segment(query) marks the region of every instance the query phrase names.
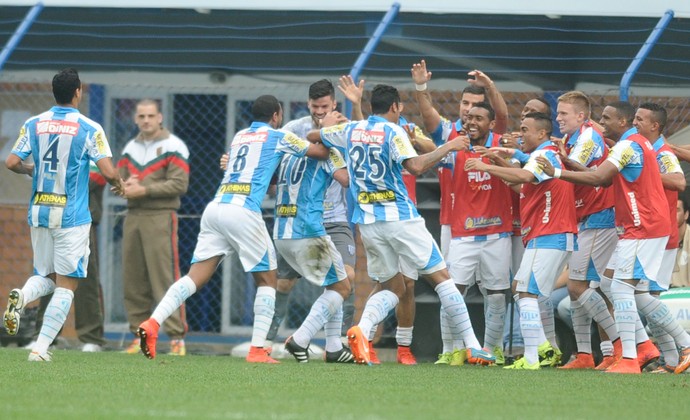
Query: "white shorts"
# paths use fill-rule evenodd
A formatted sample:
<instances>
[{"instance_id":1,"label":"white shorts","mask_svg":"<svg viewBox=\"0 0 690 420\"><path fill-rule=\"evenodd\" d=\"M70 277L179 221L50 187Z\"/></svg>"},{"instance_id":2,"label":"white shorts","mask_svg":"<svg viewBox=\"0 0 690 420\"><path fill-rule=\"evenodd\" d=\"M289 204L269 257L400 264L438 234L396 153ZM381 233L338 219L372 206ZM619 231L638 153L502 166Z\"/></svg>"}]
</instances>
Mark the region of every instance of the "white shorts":
<instances>
[{"instance_id":1,"label":"white shorts","mask_svg":"<svg viewBox=\"0 0 690 420\"><path fill-rule=\"evenodd\" d=\"M34 257L33 262L35 272L44 277L53 273L70 277L83 278L87 277L87 269L90 252L89 246L90 240L90 231L91 223L69 228L52 228L34 227L30 228Z\"/></svg>"},{"instance_id":2,"label":"white shorts","mask_svg":"<svg viewBox=\"0 0 690 420\"><path fill-rule=\"evenodd\" d=\"M649 292L663 292L669 289L673 272L676 262L676 256L678 252L678 248L674 249L666 249L664 252L660 268L658 272L656 280L649 282Z\"/></svg>"},{"instance_id":3,"label":"white shorts","mask_svg":"<svg viewBox=\"0 0 690 420\"><path fill-rule=\"evenodd\" d=\"M426 228L424 220L422 217L408 220L387 222L376 222L372 224L359 224L360 233L367 257L368 274L375 281L384 282L395 276L400 270L401 261L409 266L409 270L415 270L422 274L429 274L447 268L437 245Z\"/></svg>"},{"instance_id":4,"label":"white shorts","mask_svg":"<svg viewBox=\"0 0 690 420\"><path fill-rule=\"evenodd\" d=\"M614 271L614 278L622 280L640 280L642 284L638 290L648 290L648 280L656 280L663 256L663 252L668 241L668 237L660 237L662 238L642 239L619 239L610 263L607 268L612 268Z\"/></svg>"},{"instance_id":5,"label":"white shorts","mask_svg":"<svg viewBox=\"0 0 690 420\"><path fill-rule=\"evenodd\" d=\"M347 278L342 258L329 236L328 235L319 237L296 239L281 239L275 241L275 246L282 257L289 265L303 277L315 285L324 287L331 285Z\"/></svg>"},{"instance_id":6,"label":"white shorts","mask_svg":"<svg viewBox=\"0 0 690 420\"><path fill-rule=\"evenodd\" d=\"M451 225L441 225L440 234L440 247L443 258L447 260L449 255L450 243L452 237L451 230Z\"/></svg>"},{"instance_id":7,"label":"white shorts","mask_svg":"<svg viewBox=\"0 0 690 420\"><path fill-rule=\"evenodd\" d=\"M469 287L476 283L485 289L494 291L510 289L510 270L512 242L510 236L482 241L465 241L458 238L451 240L448 261L449 273L456 284Z\"/></svg>"},{"instance_id":8,"label":"white shorts","mask_svg":"<svg viewBox=\"0 0 690 420\"><path fill-rule=\"evenodd\" d=\"M404 276L413 280L418 280L419 274L419 272L413 267L408 263L405 260L401 259L399 263L399 270L403 275Z\"/></svg>"},{"instance_id":9,"label":"white shorts","mask_svg":"<svg viewBox=\"0 0 690 420\"><path fill-rule=\"evenodd\" d=\"M569 261L569 279L579 281L600 281L600 277L604 272L610 260L618 241L618 236L615 228L607 228L605 229L586 229L579 232L577 238L578 246L578 250L573 252Z\"/></svg>"},{"instance_id":10,"label":"white shorts","mask_svg":"<svg viewBox=\"0 0 690 420\"><path fill-rule=\"evenodd\" d=\"M216 256L226 256L231 253L237 253L239 257L245 272L260 272L274 270L277 266L275 250L261 215L238 205L210 202L205 209L201 219L201 224L196 247L193 254L192 263L204 261Z\"/></svg>"},{"instance_id":11,"label":"white shorts","mask_svg":"<svg viewBox=\"0 0 690 420\"><path fill-rule=\"evenodd\" d=\"M566 251L554 249L540 249L531 248L525 250L520 267L515 277L517 285L516 291L549 297L553 289L554 284L561 273L572 251Z\"/></svg>"},{"instance_id":12,"label":"white shorts","mask_svg":"<svg viewBox=\"0 0 690 420\"><path fill-rule=\"evenodd\" d=\"M524 245L522 241L522 236L515 236L515 235L511 237L511 279L514 277L518 270L524 253Z\"/></svg>"}]
</instances>

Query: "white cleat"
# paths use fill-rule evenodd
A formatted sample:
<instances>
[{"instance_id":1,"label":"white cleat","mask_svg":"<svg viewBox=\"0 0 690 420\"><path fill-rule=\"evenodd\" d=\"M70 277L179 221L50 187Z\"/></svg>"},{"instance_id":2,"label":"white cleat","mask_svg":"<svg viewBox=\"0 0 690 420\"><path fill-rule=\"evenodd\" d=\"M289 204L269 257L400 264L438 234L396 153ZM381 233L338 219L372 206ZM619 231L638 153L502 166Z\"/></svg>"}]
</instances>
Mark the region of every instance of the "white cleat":
<instances>
[{"instance_id":1,"label":"white cleat","mask_svg":"<svg viewBox=\"0 0 690 420\"><path fill-rule=\"evenodd\" d=\"M45 354L40 354L37 352L31 352L28 357L28 361L33 362L51 362L52 360L52 353L48 352L44 353Z\"/></svg>"},{"instance_id":2,"label":"white cleat","mask_svg":"<svg viewBox=\"0 0 690 420\"><path fill-rule=\"evenodd\" d=\"M8 305L3 317L4 327L9 335L16 335L19 329L21 312L23 308L23 292L19 289L14 289L9 292Z\"/></svg>"}]
</instances>

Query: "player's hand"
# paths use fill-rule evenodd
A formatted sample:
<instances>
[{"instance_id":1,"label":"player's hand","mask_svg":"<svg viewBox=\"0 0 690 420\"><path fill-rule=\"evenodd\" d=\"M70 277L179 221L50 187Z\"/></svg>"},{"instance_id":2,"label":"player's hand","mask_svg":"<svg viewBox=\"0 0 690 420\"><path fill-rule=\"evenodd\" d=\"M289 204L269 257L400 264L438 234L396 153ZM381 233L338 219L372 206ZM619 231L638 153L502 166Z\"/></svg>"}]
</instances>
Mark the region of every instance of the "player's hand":
<instances>
[{"instance_id":1,"label":"player's hand","mask_svg":"<svg viewBox=\"0 0 690 420\"><path fill-rule=\"evenodd\" d=\"M229 159L229 153L224 153L226 154L221 155L219 163L220 169L224 171L226 170L228 165Z\"/></svg>"},{"instance_id":2,"label":"player's hand","mask_svg":"<svg viewBox=\"0 0 690 420\"><path fill-rule=\"evenodd\" d=\"M472 170L486 171L488 169L488 165L477 158L471 158L466 160L465 167L463 168L467 171Z\"/></svg>"},{"instance_id":3,"label":"player's hand","mask_svg":"<svg viewBox=\"0 0 690 420\"><path fill-rule=\"evenodd\" d=\"M492 147L490 150L492 153L504 159L508 159L513 157L515 153L516 149L515 148L505 147Z\"/></svg>"},{"instance_id":4,"label":"player's hand","mask_svg":"<svg viewBox=\"0 0 690 420\"><path fill-rule=\"evenodd\" d=\"M115 185L113 185L110 189L110 191L117 195L121 197L125 197L125 186L124 181L120 178L118 178Z\"/></svg>"},{"instance_id":5,"label":"player's hand","mask_svg":"<svg viewBox=\"0 0 690 420\"><path fill-rule=\"evenodd\" d=\"M411 69L411 73L414 84L422 85L426 83L431 79L432 73L427 71L425 60L422 60L418 63L414 63Z\"/></svg>"},{"instance_id":6,"label":"player's hand","mask_svg":"<svg viewBox=\"0 0 690 420\"><path fill-rule=\"evenodd\" d=\"M124 190L123 197L130 199L134 199L144 197L146 194L146 188L140 184L140 181L138 175L134 174L127 179L124 184Z\"/></svg>"},{"instance_id":7,"label":"player's hand","mask_svg":"<svg viewBox=\"0 0 690 420\"><path fill-rule=\"evenodd\" d=\"M568 158L568 154L565 147L565 138L560 138L553 136L551 138L552 143L558 148L558 152L561 159L563 159L563 160Z\"/></svg>"},{"instance_id":8,"label":"player's hand","mask_svg":"<svg viewBox=\"0 0 690 420\"><path fill-rule=\"evenodd\" d=\"M468 150L469 150L470 146L470 140L467 136L463 135L461 135L448 142L447 144L451 145L451 150L455 151Z\"/></svg>"},{"instance_id":9,"label":"player's hand","mask_svg":"<svg viewBox=\"0 0 690 420\"><path fill-rule=\"evenodd\" d=\"M407 134L412 145L415 146L417 142L416 132L415 128L415 124L409 123L402 126L402 127Z\"/></svg>"},{"instance_id":10,"label":"player's hand","mask_svg":"<svg viewBox=\"0 0 690 420\"><path fill-rule=\"evenodd\" d=\"M552 164L548 159L543 156L538 156L536 159L540 167L547 176L553 177L555 170Z\"/></svg>"},{"instance_id":11,"label":"player's hand","mask_svg":"<svg viewBox=\"0 0 690 420\"><path fill-rule=\"evenodd\" d=\"M512 133L507 133L503 135L500 141L501 146L504 147L516 149L521 149L521 146L519 142L520 135L516 132L510 132Z\"/></svg>"},{"instance_id":12,"label":"player's hand","mask_svg":"<svg viewBox=\"0 0 690 420\"><path fill-rule=\"evenodd\" d=\"M487 88L491 86L494 82L486 74L479 70L474 70L467 73L470 77L467 81L471 84L477 86Z\"/></svg>"},{"instance_id":13,"label":"player's hand","mask_svg":"<svg viewBox=\"0 0 690 420\"><path fill-rule=\"evenodd\" d=\"M347 122L349 121L344 115L337 111L334 111L327 113L325 117L319 121L321 127L327 127Z\"/></svg>"},{"instance_id":14,"label":"player's hand","mask_svg":"<svg viewBox=\"0 0 690 420\"><path fill-rule=\"evenodd\" d=\"M343 94L347 99L353 103L361 103L362 98L365 84L364 80L360 80L359 84L355 83L351 75L347 75L345 76L341 76L339 80L338 88Z\"/></svg>"}]
</instances>

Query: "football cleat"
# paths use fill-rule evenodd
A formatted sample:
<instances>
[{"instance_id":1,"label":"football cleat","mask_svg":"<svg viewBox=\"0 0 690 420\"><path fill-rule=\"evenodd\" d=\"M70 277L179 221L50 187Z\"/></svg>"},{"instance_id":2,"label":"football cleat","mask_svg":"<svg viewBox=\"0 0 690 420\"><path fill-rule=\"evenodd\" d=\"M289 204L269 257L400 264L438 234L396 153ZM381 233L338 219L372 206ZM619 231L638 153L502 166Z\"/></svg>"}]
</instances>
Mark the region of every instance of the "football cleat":
<instances>
[{"instance_id":1,"label":"football cleat","mask_svg":"<svg viewBox=\"0 0 690 420\"><path fill-rule=\"evenodd\" d=\"M9 335L16 335L19 329L20 322L20 318L24 303L23 294L21 289L14 289L10 291L8 299L8 305L3 317L4 327Z\"/></svg>"},{"instance_id":2,"label":"football cleat","mask_svg":"<svg viewBox=\"0 0 690 420\"><path fill-rule=\"evenodd\" d=\"M324 359L326 363L354 363L355 359L351 351L344 347L340 350L335 352L325 352Z\"/></svg>"},{"instance_id":3,"label":"football cleat","mask_svg":"<svg viewBox=\"0 0 690 420\"><path fill-rule=\"evenodd\" d=\"M48 352L41 354L32 351L29 355L28 357L28 361L33 362L51 362L52 360L52 353Z\"/></svg>"},{"instance_id":4,"label":"football cleat","mask_svg":"<svg viewBox=\"0 0 690 420\"><path fill-rule=\"evenodd\" d=\"M280 363L280 362L270 357L267 350L261 347L251 346L249 351L246 357L246 361L250 363L255 363L276 364Z\"/></svg>"},{"instance_id":5,"label":"football cleat","mask_svg":"<svg viewBox=\"0 0 690 420\"><path fill-rule=\"evenodd\" d=\"M540 361L540 365L543 367L555 367L561 364L562 352L558 349L553 347L549 341L545 341L545 342L538 346L538 353Z\"/></svg>"},{"instance_id":6,"label":"football cleat","mask_svg":"<svg viewBox=\"0 0 690 420\"><path fill-rule=\"evenodd\" d=\"M488 352L482 349L478 349L468 348L467 351L467 360L470 364L479 365L483 365L487 366L495 363L496 360L495 357Z\"/></svg>"},{"instance_id":7,"label":"football cleat","mask_svg":"<svg viewBox=\"0 0 690 420\"><path fill-rule=\"evenodd\" d=\"M373 343L372 341L368 341L368 345L369 353L370 363L376 365L380 365L381 363L377 355L377 353L374 347L373 348Z\"/></svg>"},{"instance_id":8,"label":"football cleat","mask_svg":"<svg viewBox=\"0 0 690 420\"><path fill-rule=\"evenodd\" d=\"M586 353L577 353L576 358L563 366L557 368L560 369L594 369L595 367L594 360L592 354Z\"/></svg>"},{"instance_id":9,"label":"football cleat","mask_svg":"<svg viewBox=\"0 0 690 420\"><path fill-rule=\"evenodd\" d=\"M367 364L371 365L371 362L369 350L369 343L359 326L352 326L347 332L347 336L350 348L356 363L363 364Z\"/></svg>"},{"instance_id":10,"label":"football cleat","mask_svg":"<svg viewBox=\"0 0 690 420\"><path fill-rule=\"evenodd\" d=\"M451 354L453 353L447 352L446 353L442 353L438 355L438 359L437 360L434 364L439 365L449 365L451 361Z\"/></svg>"},{"instance_id":11,"label":"football cleat","mask_svg":"<svg viewBox=\"0 0 690 420\"><path fill-rule=\"evenodd\" d=\"M186 354L186 347L185 343L183 339L178 339L176 340L171 340L170 347L170 352L167 354L174 356L185 356Z\"/></svg>"},{"instance_id":12,"label":"football cleat","mask_svg":"<svg viewBox=\"0 0 690 420\"><path fill-rule=\"evenodd\" d=\"M150 318L143 322L138 328L137 332L139 348L146 358L154 359L156 355L156 345L158 336L159 324L154 319Z\"/></svg>"},{"instance_id":13,"label":"football cleat","mask_svg":"<svg viewBox=\"0 0 690 420\"><path fill-rule=\"evenodd\" d=\"M541 367L540 363L538 362L531 364L528 363L526 357L521 357L523 358L518 359L514 364L504 367L504 369L521 370L539 370Z\"/></svg>"},{"instance_id":14,"label":"football cleat","mask_svg":"<svg viewBox=\"0 0 690 420\"><path fill-rule=\"evenodd\" d=\"M631 374L641 374L640 365L637 359L621 358L604 372L608 373Z\"/></svg>"},{"instance_id":15,"label":"football cleat","mask_svg":"<svg viewBox=\"0 0 690 420\"><path fill-rule=\"evenodd\" d=\"M465 363L468 359L467 353L467 349L463 349L461 350L455 349L451 354L450 366L461 366L465 364Z\"/></svg>"},{"instance_id":16,"label":"football cleat","mask_svg":"<svg viewBox=\"0 0 690 420\"><path fill-rule=\"evenodd\" d=\"M307 363L309 360L308 347L302 347L296 344L292 336L289 336L285 342L285 350L291 354L295 358L297 362L302 363Z\"/></svg>"},{"instance_id":17,"label":"football cleat","mask_svg":"<svg viewBox=\"0 0 690 420\"><path fill-rule=\"evenodd\" d=\"M129 354L138 354L141 350L141 345L139 337L135 338L134 338L132 342L123 350L124 353Z\"/></svg>"},{"instance_id":18,"label":"football cleat","mask_svg":"<svg viewBox=\"0 0 690 420\"><path fill-rule=\"evenodd\" d=\"M676 374L680 374L687 370L690 366L690 347L685 347L680 349L679 356L679 362L674 371Z\"/></svg>"},{"instance_id":19,"label":"football cleat","mask_svg":"<svg viewBox=\"0 0 690 420\"><path fill-rule=\"evenodd\" d=\"M503 351L503 349L499 346L495 346L493 349L493 355L495 356L496 360L495 364L501 366L505 365L505 357Z\"/></svg>"},{"instance_id":20,"label":"football cleat","mask_svg":"<svg viewBox=\"0 0 690 420\"><path fill-rule=\"evenodd\" d=\"M604 371L614 364L618 359L614 356L604 356L600 364L595 367L594 369L598 371Z\"/></svg>"},{"instance_id":21,"label":"football cleat","mask_svg":"<svg viewBox=\"0 0 690 420\"><path fill-rule=\"evenodd\" d=\"M397 353L397 363L405 365L416 365L417 363L416 359L409 346L398 346Z\"/></svg>"},{"instance_id":22,"label":"football cleat","mask_svg":"<svg viewBox=\"0 0 690 420\"><path fill-rule=\"evenodd\" d=\"M660 353L658 349L651 340L647 340L637 345L637 361L638 359L640 369L644 368L648 364L656 360L660 357Z\"/></svg>"}]
</instances>

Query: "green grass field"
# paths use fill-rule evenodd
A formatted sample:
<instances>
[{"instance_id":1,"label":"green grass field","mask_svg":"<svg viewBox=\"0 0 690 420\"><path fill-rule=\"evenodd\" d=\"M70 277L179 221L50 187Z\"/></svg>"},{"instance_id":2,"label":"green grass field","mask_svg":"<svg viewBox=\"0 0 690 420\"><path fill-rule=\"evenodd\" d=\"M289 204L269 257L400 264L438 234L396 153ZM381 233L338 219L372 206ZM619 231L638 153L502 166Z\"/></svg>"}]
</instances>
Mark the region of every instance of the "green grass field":
<instances>
[{"instance_id":1,"label":"green grass field","mask_svg":"<svg viewBox=\"0 0 690 420\"><path fill-rule=\"evenodd\" d=\"M512 418L640 418L655 419L686 418L690 416L690 375L614 375L591 371L575 372L546 369L537 372L509 371L498 368L468 366L458 367L437 366L427 363L409 367L387 362L380 366L334 365L316 361L301 365L288 358L278 365L254 365L229 356L190 356L179 358L162 355L152 362L143 357L111 352L85 354L77 351L57 350L52 363L28 363L26 349L0 349L0 365L3 369L1 418L118 419L129 418L294 419L339 418L360 420L383 418Z\"/></svg>"}]
</instances>

